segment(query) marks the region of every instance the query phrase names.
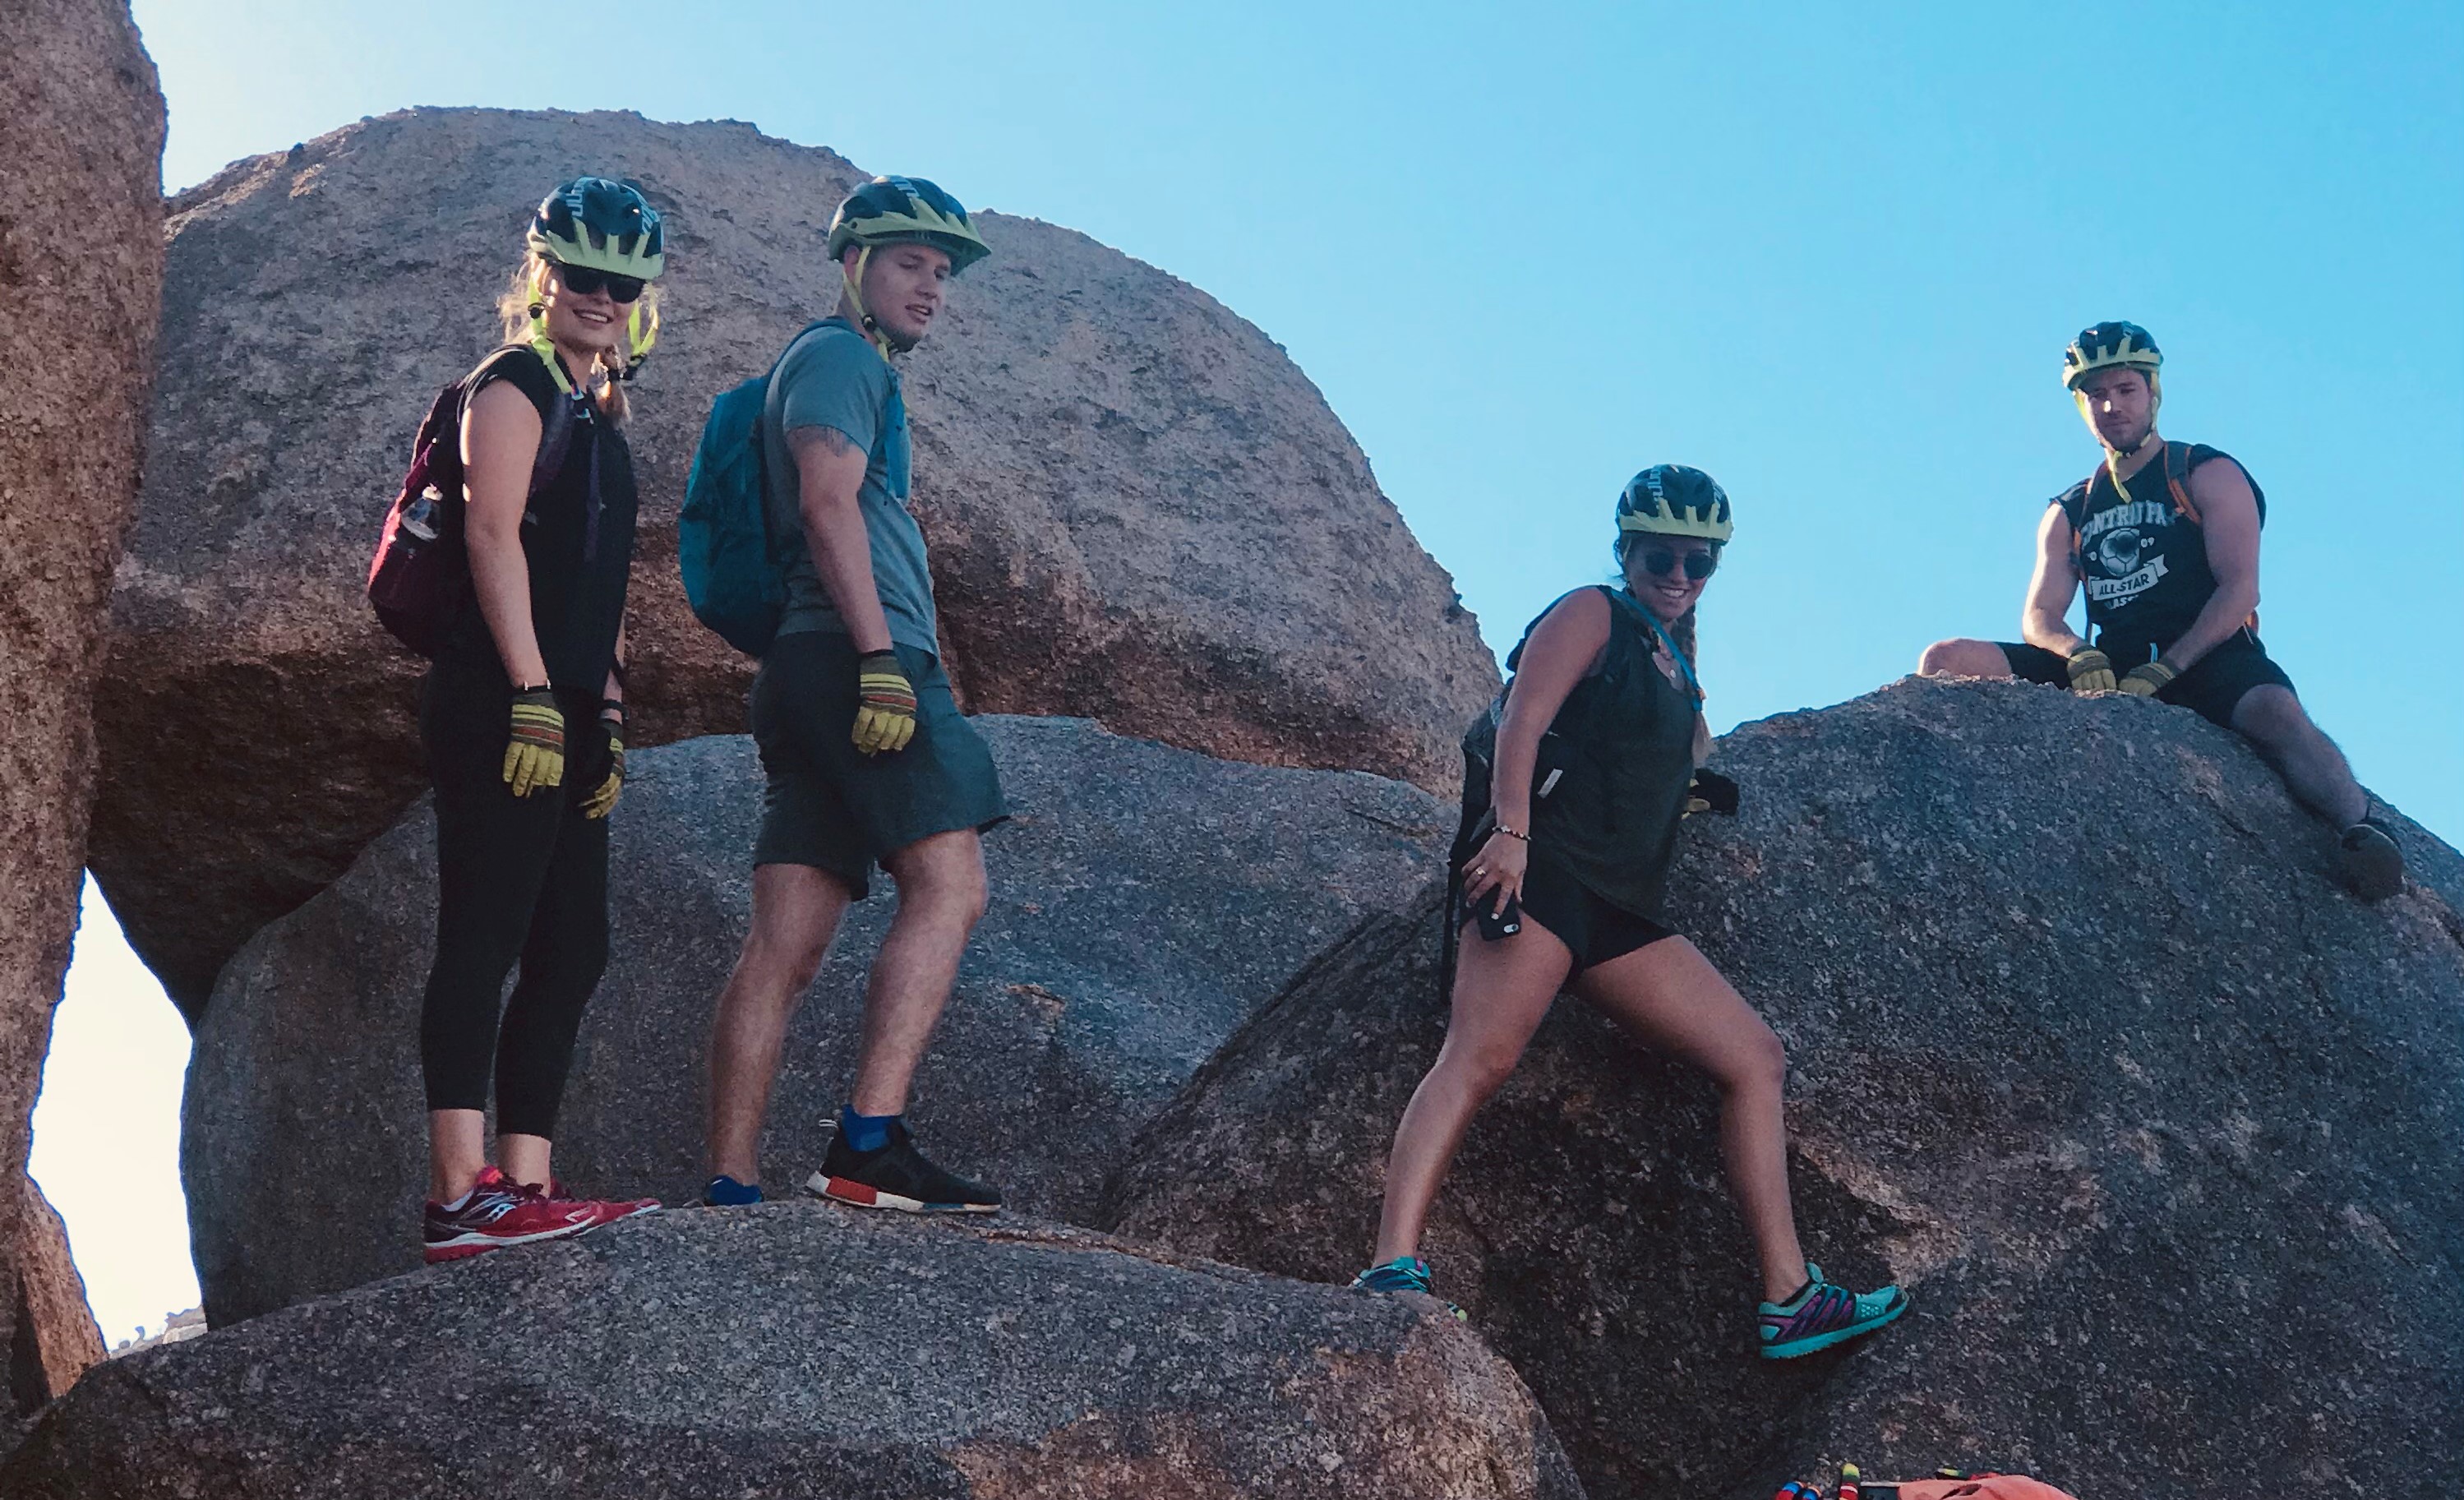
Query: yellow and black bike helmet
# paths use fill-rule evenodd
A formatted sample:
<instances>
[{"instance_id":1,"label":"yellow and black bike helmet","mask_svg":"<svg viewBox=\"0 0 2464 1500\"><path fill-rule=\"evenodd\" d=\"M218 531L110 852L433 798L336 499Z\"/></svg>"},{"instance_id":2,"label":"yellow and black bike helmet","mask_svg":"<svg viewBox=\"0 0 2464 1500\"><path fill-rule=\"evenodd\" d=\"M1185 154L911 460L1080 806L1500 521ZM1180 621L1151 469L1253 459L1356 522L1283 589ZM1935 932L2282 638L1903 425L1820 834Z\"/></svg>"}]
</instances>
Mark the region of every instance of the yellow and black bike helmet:
<instances>
[{"instance_id":1,"label":"yellow and black bike helmet","mask_svg":"<svg viewBox=\"0 0 2464 1500\"><path fill-rule=\"evenodd\" d=\"M2150 398L2150 436L2153 432L2153 418L2162 402L2161 378L2162 353L2147 331L2132 322L2115 320L2098 323L2082 331L2064 350L2064 382L2091 430L2096 430L2088 396L2079 388L2082 381L2096 370L2120 367L2141 370L2148 387ZM2107 465L2119 489L2122 481L2116 454L2108 454Z\"/></svg>"},{"instance_id":2,"label":"yellow and black bike helmet","mask_svg":"<svg viewBox=\"0 0 2464 1500\"><path fill-rule=\"evenodd\" d=\"M2084 329L2064 350L2063 379L2066 388L2076 392L2084 379L2096 370L2117 367L2140 369L2154 387L2164 356L2145 328L2126 321L2105 321Z\"/></svg>"},{"instance_id":3,"label":"yellow and black bike helmet","mask_svg":"<svg viewBox=\"0 0 2464 1500\"><path fill-rule=\"evenodd\" d=\"M601 177L581 177L560 187L540 204L525 237L529 249L559 263L649 280L658 277L664 270L664 234L661 217L637 189L627 184Z\"/></svg>"},{"instance_id":4,"label":"yellow and black bike helmet","mask_svg":"<svg viewBox=\"0 0 2464 1500\"><path fill-rule=\"evenodd\" d=\"M661 217L636 188L619 181L594 176L578 178L560 186L543 200L529 226L524 239L528 250L553 263L650 281L664 273L664 227ZM627 357L619 379L633 381L657 342L661 320L654 298L643 298L630 304L627 316ZM562 366L545 348L547 334L538 302L532 306L532 339L561 388L570 390Z\"/></svg>"},{"instance_id":5,"label":"yellow and black bike helmet","mask_svg":"<svg viewBox=\"0 0 2464 1500\"><path fill-rule=\"evenodd\" d=\"M1686 465L1656 464L1634 476L1621 493L1616 512L1619 532L1699 538L1721 545L1728 541L1733 532L1731 505L1722 487L1704 472Z\"/></svg>"},{"instance_id":6,"label":"yellow and black bike helmet","mask_svg":"<svg viewBox=\"0 0 2464 1500\"><path fill-rule=\"evenodd\" d=\"M953 276L989 255L991 250L975 230L965 207L935 185L921 178L880 176L853 191L838 208L828 232L827 254L837 260L849 245L869 249L892 243L922 243L940 249L950 256Z\"/></svg>"}]
</instances>

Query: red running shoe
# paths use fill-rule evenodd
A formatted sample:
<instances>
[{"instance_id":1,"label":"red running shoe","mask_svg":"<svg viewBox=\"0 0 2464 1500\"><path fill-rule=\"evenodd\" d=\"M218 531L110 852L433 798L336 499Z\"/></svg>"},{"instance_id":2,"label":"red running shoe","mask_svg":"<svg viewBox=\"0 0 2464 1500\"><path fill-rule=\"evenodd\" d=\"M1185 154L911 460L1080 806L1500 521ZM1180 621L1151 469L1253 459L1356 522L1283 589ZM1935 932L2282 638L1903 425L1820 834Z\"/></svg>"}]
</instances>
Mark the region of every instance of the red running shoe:
<instances>
[{"instance_id":1,"label":"red running shoe","mask_svg":"<svg viewBox=\"0 0 2464 1500\"><path fill-rule=\"evenodd\" d=\"M423 1234L425 1263L431 1265L465 1258L502 1246L568 1237L587 1231L604 1222L590 1205L572 1201L553 1202L535 1189L512 1181L493 1165L483 1169L459 1207L451 1208L431 1201L426 1204Z\"/></svg>"},{"instance_id":2,"label":"red running shoe","mask_svg":"<svg viewBox=\"0 0 2464 1500\"><path fill-rule=\"evenodd\" d=\"M551 1202L574 1204L591 1209L597 1216L597 1223L604 1224L660 1211L663 1204L656 1199L626 1200L588 1200L574 1195L561 1180L552 1179L543 1190L543 1196Z\"/></svg>"}]
</instances>

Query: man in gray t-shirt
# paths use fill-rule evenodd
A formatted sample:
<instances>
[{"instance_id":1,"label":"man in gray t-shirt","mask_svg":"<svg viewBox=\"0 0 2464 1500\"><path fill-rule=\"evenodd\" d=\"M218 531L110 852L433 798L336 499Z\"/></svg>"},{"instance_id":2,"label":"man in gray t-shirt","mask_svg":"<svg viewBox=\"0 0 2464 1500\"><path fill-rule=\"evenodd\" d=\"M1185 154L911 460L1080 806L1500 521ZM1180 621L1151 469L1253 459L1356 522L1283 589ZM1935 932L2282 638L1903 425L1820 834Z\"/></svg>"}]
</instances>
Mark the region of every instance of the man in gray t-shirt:
<instances>
[{"instance_id":1,"label":"man in gray t-shirt","mask_svg":"<svg viewBox=\"0 0 2464 1500\"><path fill-rule=\"evenodd\" d=\"M772 375L761 419L767 523L788 593L785 613L754 682L751 721L766 775L765 812L754 851L753 920L738 964L718 1000L712 1042L710 1203L759 1202L759 1137L787 1026L850 902L866 897L877 863L898 887L898 906L869 980L856 1079L811 1191L847 1202L913 1211L997 1211L1000 1192L939 1167L917 1152L902 1119L912 1079L950 993L965 944L987 898L979 833L1008 817L989 749L957 709L938 654L935 612L923 536L908 509L910 446L894 356L916 344L941 308L946 280L988 253L961 205L922 179L877 178L841 204L827 245L843 275L837 313L796 338Z\"/></svg>"},{"instance_id":2,"label":"man in gray t-shirt","mask_svg":"<svg viewBox=\"0 0 2464 1500\"><path fill-rule=\"evenodd\" d=\"M781 476L798 473L787 436L798 430L825 429L842 435L868 455L857 499L868 537L872 581L892 642L937 655L936 621L923 536L906 505L910 489L910 448L906 413L897 372L858 328L843 318L832 318L797 338L767 388L762 426L766 473ZM820 575L805 536L797 491L775 483L766 497L773 544L782 562L788 601L779 635L814 630L850 633Z\"/></svg>"}]
</instances>

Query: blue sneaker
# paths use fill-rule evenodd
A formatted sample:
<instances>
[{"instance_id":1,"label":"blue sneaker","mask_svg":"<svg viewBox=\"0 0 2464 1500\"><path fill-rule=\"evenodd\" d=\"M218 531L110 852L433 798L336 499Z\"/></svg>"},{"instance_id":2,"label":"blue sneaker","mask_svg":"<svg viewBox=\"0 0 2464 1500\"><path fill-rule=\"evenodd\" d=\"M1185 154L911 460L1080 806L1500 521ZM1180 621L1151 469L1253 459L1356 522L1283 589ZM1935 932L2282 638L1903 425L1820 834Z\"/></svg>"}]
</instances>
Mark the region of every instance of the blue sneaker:
<instances>
[{"instance_id":1,"label":"blue sneaker","mask_svg":"<svg viewBox=\"0 0 2464 1500\"><path fill-rule=\"evenodd\" d=\"M1759 1305L1760 1357L1767 1358L1789 1358L1810 1354L1871 1333L1896 1319L1907 1309L1908 1297L1895 1284L1860 1295L1825 1280L1819 1267L1808 1262L1809 1284L1786 1304L1764 1302Z\"/></svg>"},{"instance_id":2,"label":"blue sneaker","mask_svg":"<svg viewBox=\"0 0 2464 1500\"><path fill-rule=\"evenodd\" d=\"M1350 1284L1351 1289L1383 1292L1412 1292L1435 1297L1432 1272L1426 1262L1416 1256L1400 1256L1359 1272ZM1466 1320L1466 1315L1461 1308L1441 1298L1441 1302L1457 1320Z\"/></svg>"},{"instance_id":3,"label":"blue sneaker","mask_svg":"<svg viewBox=\"0 0 2464 1500\"><path fill-rule=\"evenodd\" d=\"M722 1174L714 1177L704 1190L704 1205L715 1207L743 1206L762 1203L766 1200L759 1185L741 1182L729 1176Z\"/></svg>"}]
</instances>

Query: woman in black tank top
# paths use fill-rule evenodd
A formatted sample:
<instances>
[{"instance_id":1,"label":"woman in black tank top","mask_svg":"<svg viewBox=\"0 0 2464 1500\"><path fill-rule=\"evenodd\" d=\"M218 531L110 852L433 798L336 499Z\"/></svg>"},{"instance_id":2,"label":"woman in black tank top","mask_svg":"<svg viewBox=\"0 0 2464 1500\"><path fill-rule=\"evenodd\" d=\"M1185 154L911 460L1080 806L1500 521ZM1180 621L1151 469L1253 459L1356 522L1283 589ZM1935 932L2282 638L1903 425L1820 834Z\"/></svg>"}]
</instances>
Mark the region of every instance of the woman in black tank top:
<instances>
[{"instance_id":1,"label":"woman in black tank top","mask_svg":"<svg viewBox=\"0 0 2464 1500\"><path fill-rule=\"evenodd\" d=\"M1695 607L1733 526L1727 495L1701 471L1663 464L1636 476L1619 499L1617 554L1624 588L1584 588L1562 598L1533 625L1507 662L1513 675L1500 700L1466 735L1464 822L1453 854L1458 892L1450 1025L1441 1054L1404 1112L1390 1157L1375 1262L1353 1285L1378 1290L1431 1290L1429 1268L1417 1253L1428 1209L1474 1113L1504 1084L1559 990L1571 990L1641 1043L1708 1070L1724 1091L1723 1144L1732 1189L1755 1240L1765 1298L1758 1312L1762 1356L1789 1358L1873 1331L1903 1312L1907 1299L1895 1286L1860 1295L1827 1281L1802 1255L1790 1204L1782 1102L1787 1063L1778 1037L1691 943L1658 923L1660 899L1681 818L1710 740L1692 663Z\"/></svg>"},{"instance_id":2,"label":"woman in black tank top","mask_svg":"<svg viewBox=\"0 0 2464 1500\"><path fill-rule=\"evenodd\" d=\"M434 796L439 890L436 952L425 995L420 1034L432 1169L423 1227L423 1257L432 1265L515 1243L562 1237L659 1206L650 1202L572 1197L551 1171L552 1136L583 1014L606 963L609 816L623 784L623 621L637 511L624 389L656 331L654 279L665 269L661 219L635 188L603 178L581 178L551 192L531 222L525 257L500 308L507 341L465 381L461 430L471 598L447 633L423 687L420 728ZM486 1109L496 1113L495 1163L489 1161Z\"/></svg>"}]
</instances>

